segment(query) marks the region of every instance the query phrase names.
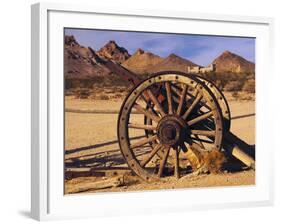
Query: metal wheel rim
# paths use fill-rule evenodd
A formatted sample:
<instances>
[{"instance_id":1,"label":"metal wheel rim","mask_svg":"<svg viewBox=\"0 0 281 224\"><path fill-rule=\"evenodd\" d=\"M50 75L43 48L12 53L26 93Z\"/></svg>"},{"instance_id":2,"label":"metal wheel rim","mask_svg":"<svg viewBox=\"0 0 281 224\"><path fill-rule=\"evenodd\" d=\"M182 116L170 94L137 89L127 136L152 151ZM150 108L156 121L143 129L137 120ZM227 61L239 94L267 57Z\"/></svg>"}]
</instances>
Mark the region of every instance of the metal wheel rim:
<instances>
[{"instance_id":1,"label":"metal wheel rim","mask_svg":"<svg viewBox=\"0 0 281 224\"><path fill-rule=\"evenodd\" d=\"M217 150L221 148L222 138L223 133L222 116L219 105L213 93L207 88L205 84L196 78L179 72L164 72L156 74L156 75L145 80L138 85L129 93L127 97L124 101L119 114L118 123L118 136L120 148L124 157L128 164L131 169L138 175L142 178L147 181L157 179L156 175L149 172L143 167L141 166L140 162L136 157L134 153L131 148L130 141L128 134L128 124L130 116L131 111L136 101L142 92L154 84L157 84L161 82L179 82L195 88L199 88L199 92L201 91L204 97L212 107L215 124L215 128L216 136L214 142L214 146Z\"/></svg>"}]
</instances>

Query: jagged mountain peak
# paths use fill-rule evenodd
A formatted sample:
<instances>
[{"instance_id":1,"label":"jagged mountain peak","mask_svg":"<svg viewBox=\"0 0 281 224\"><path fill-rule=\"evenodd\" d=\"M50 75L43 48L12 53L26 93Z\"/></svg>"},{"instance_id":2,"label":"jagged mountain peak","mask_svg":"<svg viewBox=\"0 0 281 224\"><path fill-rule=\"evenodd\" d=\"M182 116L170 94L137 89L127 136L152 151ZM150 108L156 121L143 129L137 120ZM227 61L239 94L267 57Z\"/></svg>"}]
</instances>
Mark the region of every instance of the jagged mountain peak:
<instances>
[{"instance_id":1,"label":"jagged mountain peak","mask_svg":"<svg viewBox=\"0 0 281 224\"><path fill-rule=\"evenodd\" d=\"M65 38L65 45L70 46L78 46L79 45L74 36L72 35L70 36L66 35Z\"/></svg>"},{"instance_id":2,"label":"jagged mountain peak","mask_svg":"<svg viewBox=\"0 0 281 224\"><path fill-rule=\"evenodd\" d=\"M129 53L124 47L120 47L114 40L111 40L107 43L98 51L97 52L98 55L104 58L112 60L116 62L121 63L128 59L131 55Z\"/></svg>"}]
</instances>

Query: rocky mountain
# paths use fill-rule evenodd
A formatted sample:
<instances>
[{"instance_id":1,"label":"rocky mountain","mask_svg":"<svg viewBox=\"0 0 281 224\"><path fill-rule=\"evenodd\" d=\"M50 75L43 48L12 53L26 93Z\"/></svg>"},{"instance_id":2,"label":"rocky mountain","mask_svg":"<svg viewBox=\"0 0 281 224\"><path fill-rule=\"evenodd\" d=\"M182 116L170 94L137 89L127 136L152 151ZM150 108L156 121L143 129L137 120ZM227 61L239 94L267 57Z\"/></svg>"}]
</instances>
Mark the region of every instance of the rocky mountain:
<instances>
[{"instance_id":1,"label":"rocky mountain","mask_svg":"<svg viewBox=\"0 0 281 224\"><path fill-rule=\"evenodd\" d=\"M198 66L198 65L186 59L180 57L174 54L170 54L170 55L160 62L152 67L150 70L150 72L154 73L156 72L173 70L174 71L178 71L187 72L189 66L191 67Z\"/></svg>"},{"instance_id":2,"label":"rocky mountain","mask_svg":"<svg viewBox=\"0 0 281 224\"><path fill-rule=\"evenodd\" d=\"M94 51L89 48L84 47L79 45L78 43L73 36L66 36L65 39L64 60L65 76L67 78L84 78L96 76L103 74L107 74L108 72L103 68L96 63L95 63L93 59L98 60L99 60L99 58Z\"/></svg>"},{"instance_id":3,"label":"rocky mountain","mask_svg":"<svg viewBox=\"0 0 281 224\"><path fill-rule=\"evenodd\" d=\"M158 64L164 60L159 56L149 52L146 52L141 49L137 49L137 51L128 59L122 63L122 67L123 66L129 70L133 71L134 73L141 74L145 74L150 73L152 67Z\"/></svg>"},{"instance_id":4,"label":"rocky mountain","mask_svg":"<svg viewBox=\"0 0 281 224\"><path fill-rule=\"evenodd\" d=\"M218 57L213 61L213 64L215 64L216 70L218 72L224 72L243 73L254 73L255 71L255 64L249 61L248 61L242 57L233 53L229 51L225 51Z\"/></svg>"},{"instance_id":5,"label":"rocky mountain","mask_svg":"<svg viewBox=\"0 0 281 224\"><path fill-rule=\"evenodd\" d=\"M141 49L139 49L131 56L126 49L117 45L114 41L110 41L103 47L99 51L86 47L80 45L73 36L65 36L64 61L64 71L66 83L66 88L73 88L81 85L79 84L84 83L82 86L87 86L91 87L95 84L106 85L128 85L127 81L123 80L119 75L114 73L106 68L103 62L109 59L117 63L116 66L122 66L132 71L137 74L150 74L162 71L174 70L177 71L188 72L189 67L199 66L192 62L177 55L171 54L164 59L150 52L146 52ZM213 61L216 71L223 74L224 72L241 73L249 73L253 74L255 71L255 64L229 51L225 51Z\"/></svg>"},{"instance_id":6,"label":"rocky mountain","mask_svg":"<svg viewBox=\"0 0 281 224\"><path fill-rule=\"evenodd\" d=\"M74 36L65 36L64 61L64 72L66 88L83 87L89 87L96 84L109 85L127 85L128 83L118 76L110 71L101 63L105 59L98 55L99 54L89 47L82 46L75 40Z\"/></svg>"},{"instance_id":7,"label":"rocky mountain","mask_svg":"<svg viewBox=\"0 0 281 224\"><path fill-rule=\"evenodd\" d=\"M115 41L111 40L103 47L98 51L97 50L97 54L101 57L105 58L106 59L110 59L114 61L119 63L120 64L126 60L131 56L126 49L117 45Z\"/></svg>"}]
</instances>

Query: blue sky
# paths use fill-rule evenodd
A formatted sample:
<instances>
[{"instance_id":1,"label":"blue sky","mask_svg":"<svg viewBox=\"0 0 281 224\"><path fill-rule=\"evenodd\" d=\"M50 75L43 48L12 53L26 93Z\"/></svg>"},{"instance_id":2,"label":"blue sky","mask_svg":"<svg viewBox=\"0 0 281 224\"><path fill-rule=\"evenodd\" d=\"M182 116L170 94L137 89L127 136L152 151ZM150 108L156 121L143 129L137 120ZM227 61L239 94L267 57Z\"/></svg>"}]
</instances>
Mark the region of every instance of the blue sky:
<instances>
[{"instance_id":1,"label":"blue sky","mask_svg":"<svg viewBox=\"0 0 281 224\"><path fill-rule=\"evenodd\" d=\"M126 48L131 55L139 48L149 51L162 57L167 57L169 54L174 53L182 57L190 60L200 65L205 66L209 64L224 51L227 50L239 55L250 61L255 62L255 38L235 37L215 36L180 34L168 34L156 33L112 31L80 29L65 29L65 35L74 35L77 41L82 45L86 47L91 46L94 50L98 50L110 40L114 40L120 46Z\"/></svg>"}]
</instances>

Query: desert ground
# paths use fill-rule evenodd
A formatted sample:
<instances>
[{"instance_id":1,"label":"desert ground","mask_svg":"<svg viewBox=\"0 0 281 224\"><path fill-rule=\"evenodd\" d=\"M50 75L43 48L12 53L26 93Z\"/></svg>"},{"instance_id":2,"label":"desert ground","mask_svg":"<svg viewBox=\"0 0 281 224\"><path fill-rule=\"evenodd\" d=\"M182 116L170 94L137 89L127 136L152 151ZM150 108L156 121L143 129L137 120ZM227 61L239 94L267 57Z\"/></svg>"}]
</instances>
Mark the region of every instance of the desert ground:
<instances>
[{"instance_id":1,"label":"desert ground","mask_svg":"<svg viewBox=\"0 0 281 224\"><path fill-rule=\"evenodd\" d=\"M118 116L115 112L119 110L123 101L123 97L115 98L110 98L105 100L93 99L77 99L72 96L65 96L65 193L113 192L134 191L161 189L205 187L251 185L255 184L255 171L250 169L226 170L218 174L187 175L177 180L173 177L169 177L161 178L161 181L150 183L146 183L132 173L125 162L119 149L117 138L117 120ZM250 145L255 146L255 100L242 100L233 98L231 93L225 93L227 99L229 104L232 118L231 128L231 132L238 136L244 141ZM108 113L99 113L99 110L107 110ZM96 187L93 183L97 183Z\"/></svg>"}]
</instances>

